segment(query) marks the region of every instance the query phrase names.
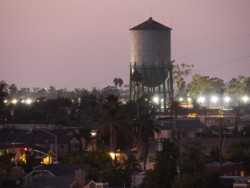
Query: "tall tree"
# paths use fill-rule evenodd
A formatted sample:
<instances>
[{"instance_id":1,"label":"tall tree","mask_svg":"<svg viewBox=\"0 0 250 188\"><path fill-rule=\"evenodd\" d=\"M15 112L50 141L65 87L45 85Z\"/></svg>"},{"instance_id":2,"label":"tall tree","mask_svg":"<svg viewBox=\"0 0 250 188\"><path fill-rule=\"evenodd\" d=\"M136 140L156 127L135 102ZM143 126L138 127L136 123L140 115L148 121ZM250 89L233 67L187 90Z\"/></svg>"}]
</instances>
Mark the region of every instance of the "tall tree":
<instances>
[{"instance_id":1,"label":"tall tree","mask_svg":"<svg viewBox=\"0 0 250 188\"><path fill-rule=\"evenodd\" d=\"M113 83L114 83L116 88L117 88L118 82L119 84L118 78L114 78Z\"/></svg>"},{"instance_id":2,"label":"tall tree","mask_svg":"<svg viewBox=\"0 0 250 188\"><path fill-rule=\"evenodd\" d=\"M213 77L209 79L210 83L210 87L209 89L211 94L220 94L224 93L225 85L224 81L222 79L215 77Z\"/></svg>"},{"instance_id":3,"label":"tall tree","mask_svg":"<svg viewBox=\"0 0 250 188\"><path fill-rule=\"evenodd\" d=\"M7 88L8 86L6 82L2 80L0 83L0 121L2 120L2 116L4 105L4 100L7 96L8 95Z\"/></svg>"},{"instance_id":4,"label":"tall tree","mask_svg":"<svg viewBox=\"0 0 250 188\"><path fill-rule=\"evenodd\" d=\"M181 173L188 173L192 175L192 177L195 172L202 172L204 169L204 148L201 144L200 142L194 141L187 141L189 142L185 142L182 146L182 151L179 160L179 162Z\"/></svg>"},{"instance_id":5,"label":"tall tree","mask_svg":"<svg viewBox=\"0 0 250 188\"><path fill-rule=\"evenodd\" d=\"M11 84L8 89L9 89L9 91L10 97L14 98L18 96L17 95L18 90L16 85L15 84Z\"/></svg>"},{"instance_id":6,"label":"tall tree","mask_svg":"<svg viewBox=\"0 0 250 188\"><path fill-rule=\"evenodd\" d=\"M185 84L186 86L185 78L189 76L191 73L191 72L193 65L188 65L184 63L180 64L174 64L173 67L173 79L175 87L174 96L175 99L178 95L181 96L184 94Z\"/></svg>"},{"instance_id":7,"label":"tall tree","mask_svg":"<svg viewBox=\"0 0 250 188\"><path fill-rule=\"evenodd\" d=\"M248 172L250 172L250 140L249 138L245 138L243 139L239 139L231 144L228 149L226 153L227 153L227 159L234 162L243 162L244 165Z\"/></svg>"},{"instance_id":8,"label":"tall tree","mask_svg":"<svg viewBox=\"0 0 250 188\"><path fill-rule=\"evenodd\" d=\"M192 81L189 83L188 88L188 92L190 96L196 98L201 95L208 94L222 94L224 91L225 85L223 80L219 78L215 77L211 78L208 76L202 76L198 74L196 74L192 77Z\"/></svg>"},{"instance_id":9,"label":"tall tree","mask_svg":"<svg viewBox=\"0 0 250 188\"><path fill-rule=\"evenodd\" d=\"M119 87L122 87L123 83L123 80L120 78L118 78L118 83Z\"/></svg>"},{"instance_id":10,"label":"tall tree","mask_svg":"<svg viewBox=\"0 0 250 188\"><path fill-rule=\"evenodd\" d=\"M173 188L178 188L180 187L187 188L191 187L196 188L201 188L199 187L205 188L214 187L218 188L221 187L221 184L219 176L219 171L210 170L205 168L204 151L203 153L204 148L201 144L200 142L194 141L189 141L187 142L181 146L181 152L179 160L178 158L178 162L180 169L180 175L176 176L172 185Z\"/></svg>"},{"instance_id":11,"label":"tall tree","mask_svg":"<svg viewBox=\"0 0 250 188\"><path fill-rule=\"evenodd\" d=\"M109 128L110 142L110 150L114 152L116 151L117 147L117 132L119 128L120 125L124 119L122 117L121 103L118 101L118 97L117 97L113 95L108 95L110 96L106 97L103 103L102 108L102 119L101 119L103 124L108 124Z\"/></svg>"},{"instance_id":12,"label":"tall tree","mask_svg":"<svg viewBox=\"0 0 250 188\"><path fill-rule=\"evenodd\" d=\"M209 77L207 76L202 76L198 74L196 74L192 77L192 81L189 84L188 88L189 92L188 90L189 95L196 98L197 97L200 95L201 95L207 92L209 88L210 84L209 81Z\"/></svg>"},{"instance_id":13,"label":"tall tree","mask_svg":"<svg viewBox=\"0 0 250 188\"><path fill-rule=\"evenodd\" d=\"M225 93L230 95L230 96L234 97L235 102L238 102L239 104L239 100L243 97L243 95L248 93L249 92L250 84L250 77L248 77L248 78L241 75L239 76L231 79L225 92Z\"/></svg>"},{"instance_id":14,"label":"tall tree","mask_svg":"<svg viewBox=\"0 0 250 188\"><path fill-rule=\"evenodd\" d=\"M148 153L149 143L149 139L153 137L154 133L155 132L159 132L159 125L155 123L154 119L154 115L149 100L145 100L149 97L143 95L137 102L136 106L139 106L140 110L140 112L137 111L136 118L133 118L133 122L132 123L134 127L134 132L136 140L136 147L139 153L141 153L141 157L143 160L144 166L144 170L146 170L146 162Z\"/></svg>"},{"instance_id":15,"label":"tall tree","mask_svg":"<svg viewBox=\"0 0 250 188\"><path fill-rule=\"evenodd\" d=\"M177 173L177 159L179 152L178 146L177 148L174 143L169 141L170 140L164 140L162 144L163 148L162 151L157 152L154 169L152 170L147 171L146 175L140 187L146 188L155 187L159 187L170 188L175 176Z\"/></svg>"}]
</instances>

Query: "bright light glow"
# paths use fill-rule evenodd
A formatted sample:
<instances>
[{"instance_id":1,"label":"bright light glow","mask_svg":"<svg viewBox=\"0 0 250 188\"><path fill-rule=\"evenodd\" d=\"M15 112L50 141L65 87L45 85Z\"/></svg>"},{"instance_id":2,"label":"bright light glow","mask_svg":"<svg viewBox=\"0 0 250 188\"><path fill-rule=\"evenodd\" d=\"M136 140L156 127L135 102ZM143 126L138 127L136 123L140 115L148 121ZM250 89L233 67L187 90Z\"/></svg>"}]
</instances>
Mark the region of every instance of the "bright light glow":
<instances>
[{"instance_id":1,"label":"bright light glow","mask_svg":"<svg viewBox=\"0 0 250 188\"><path fill-rule=\"evenodd\" d=\"M250 99L246 96L245 96L241 99L245 102L246 102Z\"/></svg>"},{"instance_id":2,"label":"bright light glow","mask_svg":"<svg viewBox=\"0 0 250 188\"><path fill-rule=\"evenodd\" d=\"M25 100L21 100L21 103L25 103Z\"/></svg>"},{"instance_id":3,"label":"bright light glow","mask_svg":"<svg viewBox=\"0 0 250 188\"><path fill-rule=\"evenodd\" d=\"M98 134L96 132L92 131L91 134L92 137L96 136Z\"/></svg>"},{"instance_id":4,"label":"bright light glow","mask_svg":"<svg viewBox=\"0 0 250 188\"><path fill-rule=\"evenodd\" d=\"M41 164L47 164L45 165L52 164L52 160L53 162L52 157L48 156L45 157L47 158L43 158L43 162L42 160Z\"/></svg>"},{"instance_id":5,"label":"bright light glow","mask_svg":"<svg viewBox=\"0 0 250 188\"><path fill-rule=\"evenodd\" d=\"M224 99L224 101L228 103L231 99L229 98L231 97L226 96Z\"/></svg>"},{"instance_id":6,"label":"bright light glow","mask_svg":"<svg viewBox=\"0 0 250 188\"><path fill-rule=\"evenodd\" d=\"M192 99L189 97L188 96L187 101L190 103Z\"/></svg>"},{"instance_id":7,"label":"bright light glow","mask_svg":"<svg viewBox=\"0 0 250 188\"><path fill-rule=\"evenodd\" d=\"M181 98L180 96L179 101L182 102L183 100L182 96Z\"/></svg>"},{"instance_id":8,"label":"bright light glow","mask_svg":"<svg viewBox=\"0 0 250 188\"><path fill-rule=\"evenodd\" d=\"M110 152L109 154L113 161L114 159L115 161L115 156L118 158L120 155L120 153L118 153Z\"/></svg>"},{"instance_id":9,"label":"bright light glow","mask_svg":"<svg viewBox=\"0 0 250 188\"><path fill-rule=\"evenodd\" d=\"M158 104L159 102L159 97L155 96L153 99L154 102Z\"/></svg>"},{"instance_id":10,"label":"bright light glow","mask_svg":"<svg viewBox=\"0 0 250 188\"><path fill-rule=\"evenodd\" d=\"M113 161L115 158L115 153L111 152L109 154L111 157Z\"/></svg>"},{"instance_id":11,"label":"bright light glow","mask_svg":"<svg viewBox=\"0 0 250 188\"><path fill-rule=\"evenodd\" d=\"M218 97L216 96L212 96L211 99L212 102L214 103L218 102Z\"/></svg>"},{"instance_id":12,"label":"bright light glow","mask_svg":"<svg viewBox=\"0 0 250 188\"><path fill-rule=\"evenodd\" d=\"M14 98L12 101L13 104L16 104L17 102L16 98L15 100Z\"/></svg>"},{"instance_id":13,"label":"bright light glow","mask_svg":"<svg viewBox=\"0 0 250 188\"><path fill-rule=\"evenodd\" d=\"M199 97L197 101L200 103L204 103L205 102L205 98L202 96L200 97Z\"/></svg>"},{"instance_id":14,"label":"bright light glow","mask_svg":"<svg viewBox=\"0 0 250 188\"><path fill-rule=\"evenodd\" d=\"M4 100L5 105L8 101L6 100Z\"/></svg>"},{"instance_id":15,"label":"bright light glow","mask_svg":"<svg viewBox=\"0 0 250 188\"><path fill-rule=\"evenodd\" d=\"M27 99L26 102L26 104L31 104L32 100L31 99Z\"/></svg>"}]
</instances>

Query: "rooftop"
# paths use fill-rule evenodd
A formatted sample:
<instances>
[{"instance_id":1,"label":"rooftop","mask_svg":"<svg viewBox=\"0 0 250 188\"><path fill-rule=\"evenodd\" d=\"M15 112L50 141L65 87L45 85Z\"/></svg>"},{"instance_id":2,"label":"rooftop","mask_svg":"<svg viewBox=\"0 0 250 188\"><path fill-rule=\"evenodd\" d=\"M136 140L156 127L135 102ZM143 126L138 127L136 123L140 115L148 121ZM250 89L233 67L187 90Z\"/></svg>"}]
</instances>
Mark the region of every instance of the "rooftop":
<instances>
[{"instance_id":1,"label":"rooftop","mask_svg":"<svg viewBox=\"0 0 250 188\"><path fill-rule=\"evenodd\" d=\"M151 16L148 20L130 29L131 30L172 30L172 29L155 21L154 21Z\"/></svg>"}]
</instances>

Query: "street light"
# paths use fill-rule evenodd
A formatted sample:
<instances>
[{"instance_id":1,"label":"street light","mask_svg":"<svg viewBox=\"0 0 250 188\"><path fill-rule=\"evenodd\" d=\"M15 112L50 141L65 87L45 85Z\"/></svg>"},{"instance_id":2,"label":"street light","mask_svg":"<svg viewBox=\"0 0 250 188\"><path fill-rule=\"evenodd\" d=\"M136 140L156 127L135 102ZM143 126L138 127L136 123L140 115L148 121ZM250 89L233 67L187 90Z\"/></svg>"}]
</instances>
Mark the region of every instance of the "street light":
<instances>
[{"instance_id":1,"label":"street light","mask_svg":"<svg viewBox=\"0 0 250 188\"><path fill-rule=\"evenodd\" d=\"M218 102L218 97L217 96L213 96L212 95L211 100L214 104L217 102Z\"/></svg>"},{"instance_id":2,"label":"street light","mask_svg":"<svg viewBox=\"0 0 250 188\"><path fill-rule=\"evenodd\" d=\"M14 98L11 102L14 104L18 103L17 102L16 98L15 100Z\"/></svg>"},{"instance_id":3,"label":"street light","mask_svg":"<svg viewBox=\"0 0 250 188\"><path fill-rule=\"evenodd\" d=\"M14 105L12 109L11 110L12 121L14 128L15 126L15 107L14 107L17 103L17 99L12 99L11 103Z\"/></svg>"},{"instance_id":4,"label":"street light","mask_svg":"<svg viewBox=\"0 0 250 188\"><path fill-rule=\"evenodd\" d=\"M157 105L159 102L159 97L157 96L156 95L153 99L153 100Z\"/></svg>"},{"instance_id":5,"label":"street light","mask_svg":"<svg viewBox=\"0 0 250 188\"><path fill-rule=\"evenodd\" d=\"M247 96L245 96L242 98L243 102L245 102L246 103L249 99Z\"/></svg>"},{"instance_id":6,"label":"street light","mask_svg":"<svg viewBox=\"0 0 250 188\"><path fill-rule=\"evenodd\" d=\"M197 101L202 104L203 103L205 102L205 98L202 96L198 98Z\"/></svg>"},{"instance_id":7,"label":"street light","mask_svg":"<svg viewBox=\"0 0 250 188\"><path fill-rule=\"evenodd\" d=\"M231 97L226 96L224 99L224 100L227 105L229 110L229 103L231 99L229 98ZM225 105L224 104L224 106L225 106Z\"/></svg>"},{"instance_id":8,"label":"street light","mask_svg":"<svg viewBox=\"0 0 250 188\"><path fill-rule=\"evenodd\" d=\"M32 100L31 99L27 99L26 102L26 104L29 104L27 105L31 104Z\"/></svg>"},{"instance_id":9,"label":"street light","mask_svg":"<svg viewBox=\"0 0 250 188\"><path fill-rule=\"evenodd\" d=\"M231 97L226 96L224 99L224 101L228 103L231 99L229 98Z\"/></svg>"}]
</instances>

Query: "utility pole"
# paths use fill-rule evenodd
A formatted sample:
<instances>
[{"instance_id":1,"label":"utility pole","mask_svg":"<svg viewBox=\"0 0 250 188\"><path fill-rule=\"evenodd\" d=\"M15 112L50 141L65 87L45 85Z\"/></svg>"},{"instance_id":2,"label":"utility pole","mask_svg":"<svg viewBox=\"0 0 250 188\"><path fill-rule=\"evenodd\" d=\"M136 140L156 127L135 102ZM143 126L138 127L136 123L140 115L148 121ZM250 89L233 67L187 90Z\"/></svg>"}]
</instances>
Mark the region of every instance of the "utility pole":
<instances>
[{"instance_id":1,"label":"utility pole","mask_svg":"<svg viewBox=\"0 0 250 188\"><path fill-rule=\"evenodd\" d=\"M221 114L222 116L221 112L222 113L220 109L219 113L220 117L219 128L219 157L220 169L220 173L222 176L222 119Z\"/></svg>"},{"instance_id":2,"label":"utility pole","mask_svg":"<svg viewBox=\"0 0 250 188\"><path fill-rule=\"evenodd\" d=\"M234 110L236 111L235 120L235 136L237 139L238 135L238 123L239 113L239 109L237 108Z\"/></svg>"}]
</instances>

